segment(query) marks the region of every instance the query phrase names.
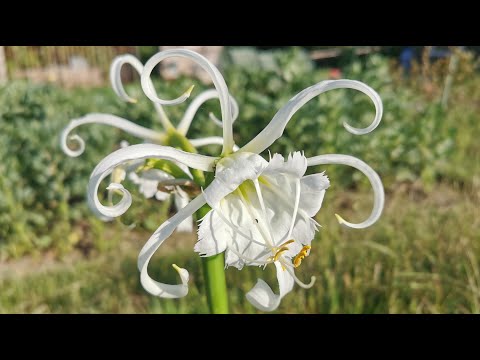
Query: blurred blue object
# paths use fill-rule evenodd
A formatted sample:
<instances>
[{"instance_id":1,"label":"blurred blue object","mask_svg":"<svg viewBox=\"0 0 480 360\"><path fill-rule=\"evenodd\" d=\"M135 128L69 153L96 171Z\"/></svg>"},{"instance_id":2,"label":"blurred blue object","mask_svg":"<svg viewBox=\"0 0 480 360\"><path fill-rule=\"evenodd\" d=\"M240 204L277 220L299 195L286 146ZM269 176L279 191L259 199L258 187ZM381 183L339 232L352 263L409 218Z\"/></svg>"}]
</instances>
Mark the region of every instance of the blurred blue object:
<instances>
[{"instance_id":1,"label":"blurred blue object","mask_svg":"<svg viewBox=\"0 0 480 360\"><path fill-rule=\"evenodd\" d=\"M419 57L424 47L405 47L401 52L399 57L399 61L404 71L404 76L408 76L410 73L412 62L415 58ZM449 48L436 46L431 46L429 50L428 57L430 61L435 61L444 58L450 57L452 53ZM461 50L465 50L465 46L458 46L457 48Z\"/></svg>"},{"instance_id":2,"label":"blurred blue object","mask_svg":"<svg viewBox=\"0 0 480 360\"><path fill-rule=\"evenodd\" d=\"M404 75L406 76L410 73L412 62L415 56L415 53L413 47L405 47L402 51L399 58L400 62L401 65L404 71Z\"/></svg>"},{"instance_id":3,"label":"blurred blue object","mask_svg":"<svg viewBox=\"0 0 480 360\"><path fill-rule=\"evenodd\" d=\"M450 50L446 49L442 49L438 47L434 46L432 46L430 50L429 57L431 59L436 59L448 57L451 53Z\"/></svg>"}]
</instances>

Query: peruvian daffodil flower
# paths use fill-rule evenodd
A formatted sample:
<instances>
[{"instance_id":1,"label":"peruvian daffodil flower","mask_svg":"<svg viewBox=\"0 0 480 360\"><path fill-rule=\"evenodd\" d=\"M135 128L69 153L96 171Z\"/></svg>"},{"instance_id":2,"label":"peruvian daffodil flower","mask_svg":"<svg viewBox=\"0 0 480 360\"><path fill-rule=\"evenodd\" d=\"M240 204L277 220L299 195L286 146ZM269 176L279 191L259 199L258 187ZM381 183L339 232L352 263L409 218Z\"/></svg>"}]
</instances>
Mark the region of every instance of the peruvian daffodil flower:
<instances>
[{"instance_id":1,"label":"peruvian daffodil flower","mask_svg":"<svg viewBox=\"0 0 480 360\"><path fill-rule=\"evenodd\" d=\"M85 148L85 141L77 135L69 135L73 130L82 125L89 124L103 124L118 128L147 142L165 145L176 146L187 141L195 148L214 144L223 145L223 139L217 136L192 139L187 140L185 137L198 110L208 100L219 98L216 90L208 90L203 92L194 99L187 109L183 117L176 128L172 125L163 108L159 103L153 102L164 131L160 132L143 127L123 118L111 114L95 113L88 114L81 118L72 120L63 130L61 134L61 148L68 156L77 157L83 153ZM187 179L180 179L173 188L171 183L173 176L164 169L152 169L140 174L135 171L142 163L137 161L114 170L112 174L112 182L119 183L126 178L128 171L128 178L138 185L140 192L148 198L154 197L159 200L164 201L169 199L172 192L176 209L180 210L189 200L189 195L181 189L182 183L192 183L192 177L185 165L183 170L191 178ZM128 95L123 86L121 76L121 69L126 64L130 64L140 75L144 69L142 63L132 55L128 54L116 57L110 68L110 79L114 92L124 101L136 104L137 100ZM238 106L235 100L230 96L232 123L238 116ZM193 221L190 217L179 227L179 231L192 231ZM210 112L209 117L216 124L221 127L222 123ZM69 141L77 143L78 149L72 150L68 145ZM112 195L115 189L110 189L108 198L112 200ZM184 95L185 99L191 94L192 87ZM107 221L112 219L104 216L100 218ZM164 188L164 191L158 189L159 186Z\"/></svg>"},{"instance_id":2,"label":"peruvian daffodil flower","mask_svg":"<svg viewBox=\"0 0 480 360\"><path fill-rule=\"evenodd\" d=\"M246 265L264 267L270 264L275 265L280 292L276 293L261 279L246 295L250 303L260 310L269 311L275 310L284 296L291 291L295 283L304 288L313 286L314 277L306 284L295 275L295 270L310 253L314 236L318 226L313 218L320 209L329 180L323 173L304 175L309 166L336 164L352 166L362 172L369 178L374 194L374 204L370 216L362 223L351 223L337 215L339 222L345 226L358 229L368 227L377 221L381 214L384 202L384 190L379 176L364 162L350 155L328 154L306 158L302 152L294 152L285 159L276 153L267 161L260 154L282 135L287 124L297 110L314 97L332 89L349 88L363 92L371 98L376 108L376 114L373 123L362 130L344 123L346 130L355 135L367 134L377 127L381 119L383 109L381 99L375 91L361 82L350 80L323 81L300 92L279 110L267 126L252 140L235 152L232 126L233 122L228 88L219 70L203 56L185 49L175 49L161 52L153 56L146 64L141 76L142 87L150 100L163 105L178 104L185 100L185 95L173 100L165 100L158 97L150 80L150 75L156 64L169 57L185 57L197 62L212 78L220 99L223 130L223 151L220 157L205 156L176 149L171 147L151 144L134 145L114 152L101 161L93 171L89 183L88 196L90 207L99 214L113 217L122 215L131 205L131 195L120 183L110 185L123 193L122 199L113 206L103 206L96 195L101 181L119 165L126 162L152 158L175 161L191 168L214 173L213 180L202 192L156 230L142 249L137 260L141 282L146 291L153 295L166 298L179 298L188 294L188 270L173 265L181 277L181 284L165 284L150 278L147 269L151 257L182 221L207 204L212 208L202 220L198 232L199 238L194 250L202 256L211 256L225 251L225 267L233 266L239 269Z\"/></svg>"},{"instance_id":3,"label":"peruvian daffodil flower","mask_svg":"<svg viewBox=\"0 0 480 360\"><path fill-rule=\"evenodd\" d=\"M156 161L149 161L145 164L145 160L138 160L125 163L115 168L112 172L110 179L111 183L121 183L128 176L129 180L138 186L139 192L147 199L154 198L160 201L169 201L172 195L174 204L177 211L183 208L190 201L190 195L181 187L194 188L193 176L185 165L178 163L166 163L162 165L168 165L168 169L162 167L165 171L159 170L154 167L160 164ZM180 224L177 230L181 232L193 232L193 218L189 217ZM108 196L109 203L113 205L113 193L119 191L115 189L108 189ZM120 145L122 149L129 146L128 142L122 140ZM98 216L105 221L109 221L113 219L112 217Z\"/></svg>"},{"instance_id":4,"label":"peruvian daffodil flower","mask_svg":"<svg viewBox=\"0 0 480 360\"><path fill-rule=\"evenodd\" d=\"M150 143L175 146L173 142L178 141L177 137L183 137L187 135L189 129L193 119L200 108L206 101L213 99L218 98L218 93L214 90L207 90L198 95L192 102L187 109L183 117L175 128L169 119L161 105L154 101L154 105L157 113L164 130L160 132L143 127L123 118L111 114L97 113L88 114L81 118L72 120L63 130L61 134L61 146L63 151L68 155L72 157L79 157L84 151L85 147L85 143L83 139L77 135L69 135L73 130L82 125L89 124L102 124L111 126L122 130L134 136L144 140ZM119 56L114 59L110 68L110 79L112 87L115 93L124 101L137 104L137 100L129 96L124 89L121 78L121 70L124 64L130 64L140 75L144 68L141 62L132 55L128 54ZM221 137L210 137L194 139L189 139L189 141L194 147L198 147L215 144L222 145L223 141ZM238 106L234 98L229 95L232 121L235 121L238 116ZM190 95L193 89L193 85L182 95L182 99L186 100ZM221 127L221 121L216 118L211 112L209 116L212 121ZM68 145L68 141L77 143L78 149L72 150Z\"/></svg>"}]
</instances>

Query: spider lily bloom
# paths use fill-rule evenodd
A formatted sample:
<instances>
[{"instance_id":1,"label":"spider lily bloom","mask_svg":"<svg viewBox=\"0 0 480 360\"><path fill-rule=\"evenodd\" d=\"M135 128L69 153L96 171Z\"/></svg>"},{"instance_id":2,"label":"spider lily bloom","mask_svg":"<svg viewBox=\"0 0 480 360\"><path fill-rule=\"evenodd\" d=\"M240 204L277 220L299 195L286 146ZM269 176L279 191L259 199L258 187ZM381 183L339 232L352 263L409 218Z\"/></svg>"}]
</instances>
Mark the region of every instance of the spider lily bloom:
<instances>
[{"instance_id":1,"label":"spider lily bloom","mask_svg":"<svg viewBox=\"0 0 480 360\"><path fill-rule=\"evenodd\" d=\"M61 136L61 148L69 157L79 157L85 150L85 141L77 135L69 135L73 130L82 125L89 124L103 124L121 129L130 134L149 142L174 146L183 141L198 110L208 100L219 98L216 90L208 90L203 92L195 98L187 109L183 117L176 128L172 125L161 105L155 102L154 105L160 121L165 131L159 132L140 126L130 121L111 114L92 113L81 118L72 120L63 130ZM172 180L172 175L159 169L149 170L144 174L139 175L134 171L142 162L137 161L128 165L128 178L138 185L140 192L148 198L154 197L159 200L164 201L170 199L170 193L158 190L158 186L168 187L164 190L171 190L175 206L178 211L189 202L189 195L179 187L182 182L191 183L192 176L185 166L183 170L189 175L190 179L178 181L174 188L168 188ZM130 64L140 75L143 70L143 66L139 60L130 54L116 57L112 64L110 70L110 78L113 90L122 100L135 104L137 100L129 96L124 89L121 78L121 70L124 64ZM217 136L187 140L194 148L214 144L223 145L223 139ZM112 182L119 183L125 179L127 167L123 166L113 171L112 176ZM238 116L238 105L231 95L230 100L233 122ZM193 225L193 219L184 221L178 230L182 231L192 231ZM221 127L221 122L211 112L208 117L216 124ZM78 150L72 150L68 145L68 140L76 142L78 146ZM111 201L114 190L110 190L108 196ZM192 89L191 87L183 96L188 97ZM108 221L112 218L101 216L103 220Z\"/></svg>"},{"instance_id":2,"label":"spider lily bloom","mask_svg":"<svg viewBox=\"0 0 480 360\"><path fill-rule=\"evenodd\" d=\"M181 186L192 187L194 184L192 175L187 167L182 164L170 163L169 170L175 170L170 173L153 168L156 164L154 161L146 164L144 160L138 160L125 163L116 167L112 172L110 178L111 183L121 183L128 176L129 180L138 186L138 190L145 198L149 199L154 197L160 201L169 201L172 194L174 204L177 211L183 208L189 202L190 198L189 194L182 189ZM179 225L177 230L183 232L193 232L193 218L189 217ZM108 202L113 205L113 193L119 190L111 187L108 191ZM129 146L128 142L122 140L119 147L123 148ZM104 221L110 221L114 218L98 215ZM179 178L175 178L171 173L175 174ZM160 186L162 190L158 190Z\"/></svg>"},{"instance_id":3,"label":"spider lily bloom","mask_svg":"<svg viewBox=\"0 0 480 360\"><path fill-rule=\"evenodd\" d=\"M218 98L218 93L214 90L208 90L203 92L194 99L187 109L183 117L176 128L172 125L163 108L160 104L153 102L164 131L160 132L143 127L123 118L111 114L95 113L88 114L81 118L72 120L62 131L60 140L62 149L69 157L79 157L84 151L85 147L85 143L83 139L77 135L69 135L73 130L82 125L89 124L103 124L118 128L132 135L142 139L148 142L176 146L170 143L175 141L176 136L182 137L186 136L194 117L201 106L207 101L213 99ZM129 96L124 89L121 78L121 68L126 64L130 64L140 75L143 70L143 66L139 60L132 55L128 54L126 55L118 56L112 63L110 70L110 78L113 90L125 102L136 103L137 100ZM188 139L195 148L213 144L223 145L222 137L214 136L205 138L193 139ZM234 98L229 95L233 122L238 116L238 106ZM216 118L211 112L209 116L212 121L221 127L221 121ZM72 141L77 143L79 149L73 150L68 146L68 141ZM193 88L193 85L181 96L185 100L188 98ZM151 87L153 85L149 79Z\"/></svg>"},{"instance_id":4,"label":"spider lily bloom","mask_svg":"<svg viewBox=\"0 0 480 360\"><path fill-rule=\"evenodd\" d=\"M381 214L384 201L384 192L380 178L367 164L351 156L338 154L324 155L307 158L300 152L293 153L285 160L280 154L275 154L267 161L259 155L281 136L288 122L298 109L315 96L332 89L351 88L363 92L373 100L376 110L375 120L366 129L360 129L344 124L348 132L358 135L369 133L378 126L382 115L382 103L377 93L365 84L350 80L323 81L304 90L291 99L256 137L234 153L234 145L228 88L218 69L202 56L186 49L176 49L158 53L147 62L141 76L142 86L147 96L153 101L163 104L177 104L184 100L183 96L173 100L159 99L149 79L152 69L165 58L177 56L189 58L195 61L209 73L218 92L221 106L223 130L223 151L219 158L190 153L165 146L149 144L135 145L114 152L101 161L93 171L89 183L88 196L90 207L99 213L108 216L120 216L131 206L131 194L119 184L110 184L124 193L122 198L115 206L105 206L100 203L97 195L99 184L115 167L127 161L154 158L178 161L191 168L215 173L213 181L192 201L158 228L141 250L138 261L141 282L146 291L159 297L176 298L185 296L188 292L188 271L173 265L181 277L181 284L165 284L154 280L147 274L148 263L155 252L185 218L189 217L207 203L212 209L202 220L198 233L199 239L194 249L202 256L210 256L226 251L225 266L234 266L240 269L245 265L264 266L273 263L276 268L280 292L276 295L263 280L259 280L252 290L247 293L247 299L257 308L266 311L271 311L277 308L282 298L293 289L294 282L305 288L312 286L314 278L307 285L297 278L294 271L310 253L312 240L318 225L312 218L319 210L330 180L322 173L305 176L306 167L327 164L341 164L351 166L361 171L370 179L374 192L374 205L370 216L363 222L356 224L347 221L337 215L339 222L345 226L355 228L365 228L377 221Z\"/></svg>"},{"instance_id":5,"label":"spider lily bloom","mask_svg":"<svg viewBox=\"0 0 480 360\"><path fill-rule=\"evenodd\" d=\"M146 169L137 174L138 170L129 172L128 176L131 181L139 187L139 190L147 199L155 197L158 201L169 201L172 194L174 204L177 211L186 206L190 200L189 194L181 188L183 187L191 187L195 184L192 175L186 166L180 163L174 163L183 173L178 174L178 178L166 172L154 168L149 170L149 163L143 166L139 169ZM193 218L189 217L178 226L177 230L183 232L193 232ZM162 190L158 190L160 186Z\"/></svg>"}]
</instances>

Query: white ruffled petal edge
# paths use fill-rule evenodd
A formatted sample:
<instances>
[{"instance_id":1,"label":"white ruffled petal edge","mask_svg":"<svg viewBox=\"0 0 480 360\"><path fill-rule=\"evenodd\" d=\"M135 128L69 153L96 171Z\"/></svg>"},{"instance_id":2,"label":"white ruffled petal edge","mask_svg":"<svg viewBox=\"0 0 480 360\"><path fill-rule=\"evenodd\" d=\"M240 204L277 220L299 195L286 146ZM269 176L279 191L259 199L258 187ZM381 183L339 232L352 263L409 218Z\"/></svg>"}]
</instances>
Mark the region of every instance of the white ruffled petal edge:
<instances>
[{"instance_id":1,"label":"white ruffled petal edge","mask_svg":"<svg viewBox=\"0 0 480 360\"><path fill-rule=\"evenodd\" d=\"M339 154L326 154L313 157L307 159L308 166L334 164L347 165L357 169L367 176L372 186L374 193L374 202L371 214L368 219L360 223L351 223L343 219L340 215L336 214L339 223L351 228L362 229L370 226L376 222L380 218L384 204L384 190L382 182L377 173L369 166L361 160L352 156Z\"/></svg>"},{"instance_id":2,"label":"white ruffled petal edge","mask_svg":"<svg viewBox=\"0 0 480 360\"><path fill-rule=\"evenodd\" d=\"M149 239L140 252L137 265L140 272L141 283L145 290L152 295L164 298L179 298L188 295L188 286L189 274L187 270L179 267L174 264L174 267L180 275L182 283L174 285L162 283L152 279L148 274L148 265L151 258L156 251L181 223L190 217L206 203L203 195L199 195L176 214L162 224Z\"/></svg>"},{"instance_id":3,"label":"white ruffled petal edge","mask_svg":"<svg viewBox=\"0 0 480 360\"><path fill-rule=\"evenodd\" d=\"M106 189L115 189L122 192L122 198L115 206L105 206L100 203L97 192L100 184L103 179L111 173L114 168L123 163L129 161L150 158L156 158L177 161L184 164L189 167L205 171L213 171L213 165L217 158L196 154L186 152L169 147L152 144L137 144L116 151L106 157L96 166L91 175L88 187L88 203L93 212L97 215L103 215L109 217L116 217L121 215L127 211L131 204L132 200L130 193L120 184L113 183Z\"/></svg>"},{"instance_id":4,"label":"white ruffled petal edge","mask_svg":"<svg viewBox=\"0 0 480 360\"><path fill-rule=\"evenodd\" d=\"M366 134L374 130L380 123L383 112L383 107L381 99L377 92L364 83L353 80L343 79L341 80L333 80L323 81L300 92L278 111L268 125L250 142L240 149L241 152L247 152L260 153L266 149L277 139L282 135L285 128L292 116L306 103L316 96L333 89L348 88L360 91L369 96L375 106L376 112L374 120L369 126L363 129L356 128L344 123L346 130L353 134L358 135Z\"/></svg>"},{"instance_id":5,"label":"white ruffled petal edge","mask_svg":"<svg viewBox=\"0 0 480 360\"><path fill-rule=\"evenodd\" d=\"M257 178L268 165L268 162L260 156L256 154L235 152L229 156L220 160L217 164L215 178L209 186L204 191L204 195L207 202L214 209L218 207L221 200L235 189L246 180L252 180Z\"/></svg>"}]
</instances>

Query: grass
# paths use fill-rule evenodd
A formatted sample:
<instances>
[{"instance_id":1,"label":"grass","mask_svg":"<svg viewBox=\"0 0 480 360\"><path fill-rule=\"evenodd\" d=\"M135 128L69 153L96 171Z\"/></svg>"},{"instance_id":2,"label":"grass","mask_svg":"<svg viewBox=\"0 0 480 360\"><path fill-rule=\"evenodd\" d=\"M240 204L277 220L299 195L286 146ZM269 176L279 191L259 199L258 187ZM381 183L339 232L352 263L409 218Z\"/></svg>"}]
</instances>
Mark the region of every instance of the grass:
<instances>
[{"instance_id":1,"label":"grass","mask_svg":"<svg viewBox=\"0 0 480 360\"><path fill-rule=\"evenodd\" d=\"M419 186L404 183L388 194L384 216L375 227L358 231L340 228L333 215L337 211L346 218L355 221L368 212L371 203L370 194L362 192L343 192L333 185L326 196L325 205L317 217L322 226L309 257L303 263L299 272L301 278L308 279L311 274L317 277L316 285L308 291L297 287L283 300L277 313L480 313L480 245L478 238L480 227L478 208L480 189L474 187L465 192L451 186L440 185L427 194ZM178 235L170 240L171 244L153 258L149 271L154 278L173 283L179 281L170 264L175 263L191 271L190 291L187 297L177 300L157 299L146 294L140 285L136 265L136 256L141 243L148 238L148 234L130 234L116 239L108 251L75 262L73 266L61 266L36 274L27 274L20 278L5 276L0 282L0 313L208 313L200 259L192 253L193 237L185 239ZM262 270L254 266L240 271L233 268L227 270L227 282L232 313L253 313L258 312L245 300L245 294L260 276L275 285L273 269Z\"/></svg>"},{"instance_id":2,"label":"grass","mask_svg":"<svg viewBox=\"0 0 480 360\"><path fill-rule=\"evenodd\" d=\"M319 104L325 113L317 114L318 102L309 104L315 112L299 114L297 124L288 126L282 149L302 148L301 144L313 144L321 152L345 152L360 157L379 172L386 187L386 206L380 221L366 230L352 230L340 227L333 214L338 213L351 222L361 221L369 213L372 202L365 178L354 170L337 171L337 167L325 167L332 183L317 219L322 226L313 244L312 252L299 269L299 277L307 281L313 274L318 279L310 291L297 287L282 300L278 313L480 313L480 149L478 121L480 78L475 70L460 72L451 95L449 107L444 111L435 105L442 92L444 78L419 74L410 78L419 84L406 84L389 76L386 66L353 72L353 76L382 89L381 95L385 102L385 120L373 136L352 142L341 126L327 124L327 119L337 119L350 105L353 118L364 111L354 103L330 105L324 100ZM91 168L118 141L97 130L89 132L90 162L67 162L63 154L55 155L61 177L51 176L39 185L36 181L44 179L43 164L50 164L49 151L37 159L36 143L48 142L61 130L62 122L44 133L45 139L38 137L37 117L48 119L52 127L51 113L70 114L63 108L75 105L74 116L92 111L115 112L150 126L151 106L123 107L109 89L85 90L53 102L51 98L58 90L39 88L5 98L7 120L15 119L15 125L29 125L24 132L9 126L6 159L24 159L4 170L3 189L15 189L19 191L0 198L0 313L208 313L201 262L192 250L195 237L176 234L164 244L152 260L149 270L152 278L175 284L180 280L170 264L175 263L190 270L190 291L187 297L177 300L161 300L148 295L140 285L136 259L141 246L166 216L168 204L146 201L134 194L133 207L116 222L105 224L94 218L87 210L83 193ZM298 78L281 91L282 84L270 73L259 79L253 72L247 79L243 72L230 74L229 84L242 105L242 119L235 127L249 135L263 120L271 118L270 109L282 105L294 93L313 81L310 71L304 72L302 81ZM276 288L275 274L271 266L265 270L253 267L227 270L230 306L233 313L257 313L244 297L260 276ZM209 129L205 118L193 124L192 134L212 134L219 129ZM33 138L38 141L11 157L9 144L29 144ZM66 195L63 203L48 202L40 195ZM18 185L24 173L33 179L27 191ZM43 205L57 209L42 220ZM173 118L180 118L182 109L173 106ZM122 223L137 223L137 230L129 230ZM29 133L28 141L10 135ZM182 89L191 81L184 78L177 88ZM70 175L71 184L65 188L65 173ZM63 168L63 164L80 164L73 167ZM30 168L40 168L32 174ZM377 150L381 157L372 156ZM318 129L324 138L317 137Z\"/></svg>"}]
</instances>

